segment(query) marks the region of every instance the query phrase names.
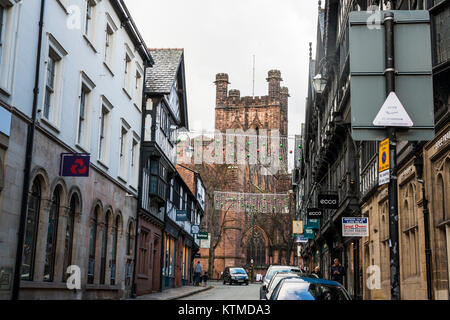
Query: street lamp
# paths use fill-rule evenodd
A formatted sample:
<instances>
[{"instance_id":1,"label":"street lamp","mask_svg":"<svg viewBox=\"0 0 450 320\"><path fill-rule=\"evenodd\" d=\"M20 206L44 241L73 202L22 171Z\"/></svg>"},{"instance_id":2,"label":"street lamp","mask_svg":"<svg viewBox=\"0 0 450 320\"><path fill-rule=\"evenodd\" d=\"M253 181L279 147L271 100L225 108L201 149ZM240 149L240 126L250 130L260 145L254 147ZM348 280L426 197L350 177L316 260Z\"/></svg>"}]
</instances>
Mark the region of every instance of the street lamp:
<instances>
[{"instance_id":1,"label":"street lamp","mask_svg":"<svg viewBox=\"0 0 450 320\"><path fill-rule=\"evenodd\" d=\"M319 94L323 93L323 92L325 89L327 83L327 79L324 78L321 74L317 74L313 79L313 84L315 91Z\"/></svg>"}]
</instances>

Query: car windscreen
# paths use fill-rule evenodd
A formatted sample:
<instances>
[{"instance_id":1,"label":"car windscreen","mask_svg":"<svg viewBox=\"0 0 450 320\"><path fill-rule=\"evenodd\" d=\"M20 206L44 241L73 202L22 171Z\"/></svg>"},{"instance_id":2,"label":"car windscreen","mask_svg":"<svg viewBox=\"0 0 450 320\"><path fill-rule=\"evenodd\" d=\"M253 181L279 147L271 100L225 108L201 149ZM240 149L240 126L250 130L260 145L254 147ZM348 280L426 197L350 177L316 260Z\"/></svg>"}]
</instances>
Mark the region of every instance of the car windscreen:
<instances>
[{"instance_id":1,"label":"car windscreen","mask_svg":"<svg viewBox=\"0 0 450 320\"><path fill-rule=\"evenodd\" d=\"M277 296L277 300L349 300L348 296L341 287L330 285L316 283L302 282L287 282L282 284L280 288Z\"/></svg>"},{"instance_id":2,"label":"car windscreen","mask_svg":"<svg viewBox=\"0 0 450 320\"><path fill-rule=\"evenodd\" d=\"M233 274L244 274L245 276L246 272L244 269L240 268L232 268L231 270L230 268L230 273Z\"/></svg>"},{"instance_id":3,"label":"car windscreen","mask_svg":"<svg viewBox=\"0 0 450 320\"><path fill-rule=\"evenodd\" d=\"M268 286L268 293L270 297L270 295L275 287L276 287L281 280L286 278L289 277L297 277L301 274L287 273L283 272L281 273L276 274L270 282Z\"/></svg>"}]
</instances>

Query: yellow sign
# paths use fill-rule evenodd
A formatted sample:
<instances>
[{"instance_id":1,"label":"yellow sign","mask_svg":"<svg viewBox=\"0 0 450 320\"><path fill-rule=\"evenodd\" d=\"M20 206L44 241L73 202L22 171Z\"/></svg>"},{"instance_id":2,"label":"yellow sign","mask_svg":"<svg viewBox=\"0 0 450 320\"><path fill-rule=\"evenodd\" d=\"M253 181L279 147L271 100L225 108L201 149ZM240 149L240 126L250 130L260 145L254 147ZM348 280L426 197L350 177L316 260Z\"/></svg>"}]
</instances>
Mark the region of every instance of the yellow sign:
<instances>
[{"instance_id":1,"label":"yellow sign","mask_svg":"<svg viewBox=\"0 0 450 320\"><path fill-rule=\"evenodd\" d=\"M301 221L293 221L293 233L296 234L303 234L303 221L299 220Z\"/></svg>"},{"instance_id":2,"label":"yellow sign","mask_svg":"<svg viewBox=\"0 0 450 320\"><path fill-rule=\"evenodd\" d=\"M379 172L382 172L390 169L389 152L389 138L384 140L379 144L379 162L378 160L379 168Z\"/></svg>"}]
</instances>

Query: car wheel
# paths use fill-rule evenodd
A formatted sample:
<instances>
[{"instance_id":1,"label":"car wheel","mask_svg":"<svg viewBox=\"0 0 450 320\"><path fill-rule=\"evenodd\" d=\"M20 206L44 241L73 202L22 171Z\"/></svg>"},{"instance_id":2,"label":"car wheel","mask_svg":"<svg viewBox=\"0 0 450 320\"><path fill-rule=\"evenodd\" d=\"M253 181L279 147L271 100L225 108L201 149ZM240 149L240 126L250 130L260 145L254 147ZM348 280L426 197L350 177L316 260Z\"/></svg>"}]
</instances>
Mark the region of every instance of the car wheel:
<instances>
[{"instance_id":1,"label":"car wheel","mask_svg":"<svg viewBox=\"0 0 450 320\"><path fill-rule=\"evenodd\" d=\"M226 281L224 279L223 284L224 285L226 285Z\"/></svg>"},{"instance_id":2,"label":"car wheel","mask_svg":"<svg viewBox=\"0 0 450 320\"><path fill-rule=\"evenodd\" d=\"M250 284L247 282L244 284L248 286Z\"/></svg>"}]
</instances>

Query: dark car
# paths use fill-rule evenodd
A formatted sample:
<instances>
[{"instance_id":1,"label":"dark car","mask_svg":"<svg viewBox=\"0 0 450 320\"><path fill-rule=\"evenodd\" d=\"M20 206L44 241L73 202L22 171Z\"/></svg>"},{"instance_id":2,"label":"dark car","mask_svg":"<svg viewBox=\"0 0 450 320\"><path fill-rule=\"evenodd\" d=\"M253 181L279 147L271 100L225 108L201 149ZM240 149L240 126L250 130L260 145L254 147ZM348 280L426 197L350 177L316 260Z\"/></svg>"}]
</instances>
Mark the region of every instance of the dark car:
<instances>
[{"instance_id":1,"label":"dark car","mask_svg":"<svg viewBox=\"0 0 450 320\"><path fill-rule=\"evenodd\" d=\"M273 291L270 300L351 300L350 296L343 286L337 282L328 280L313 278L295 277L297 278L285 278L280 281Z\"/></svg>"},{"instance_id":2,"label":"dark car","mask_svg":"<svg viewBox=\"0 0 450 320\"><path fill-rule=\"evenodd\" d=\"M240 285L245 283L247 286L249 282L248 273L241 267L226 267L223 273L223 284L227 284L228 283L231 285L235 283Z\"/></svg>"}]
</instances>

